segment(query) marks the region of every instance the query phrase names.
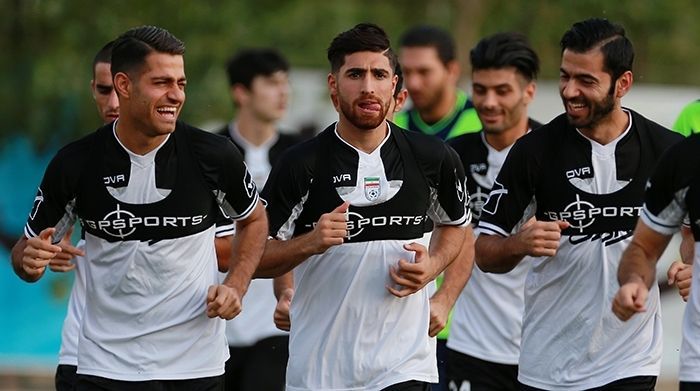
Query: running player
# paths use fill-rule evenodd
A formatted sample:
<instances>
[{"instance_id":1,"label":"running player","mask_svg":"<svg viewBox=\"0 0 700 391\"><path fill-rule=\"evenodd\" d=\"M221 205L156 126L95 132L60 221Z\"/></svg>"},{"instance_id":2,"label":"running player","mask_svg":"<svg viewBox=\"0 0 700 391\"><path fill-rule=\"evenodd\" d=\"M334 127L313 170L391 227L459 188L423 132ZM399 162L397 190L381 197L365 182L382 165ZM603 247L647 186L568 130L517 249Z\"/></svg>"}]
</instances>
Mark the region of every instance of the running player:
<instances>
[{"instance_id":1,"label":"running player","mask_svg":"<svg viewBox=\"0 0 700 391\"><path fill-rule=\"evenodd\" d=\"M617 285L615 274L621 253L629 241L641 207L645 183L660 155L681 136L621 106L621 100L633 85L632 67L634 52L623 28L604 19L593 18L575 24L561 38L560 93L566 113L519 139L511 150L498 176L480 217L476 261L482 271L503 273L513 269L528 255L534 257L525 284L525 302L518 379L525 389L588 389L598 387L621 389L653 390L659 371L661 348L661 324L658 312L658 287L654 291L646 313L623 326L609 310Z\"/></svg>"},{"instance_id":2,"label":"running player","mask_svg":"<svg viewBox=\"0 0 700 391\"><path fill-rule=\"evenodd\" d=\"M260 190L265 183L271 169L285 150L299 141L299 137L279 132L278 123L286 111L289 92L288 70L289 65L286 59L274 49L264 48L248 48L235 53L226 64L232 101L236 111L236 118L216 133L229 137L243 155L246 164ZM227 322L226 333L231 358L226 362L226 390L284 390L289 339L287 334L276 328L272 317L277 303L273 294L273 283L271 279L253 279L243 302L244 311L237 317Z\"/></svg>"},{"instance_id":3,"label":"running player","mask_svg":"<svg viewBox=\"0 0 700 391\"><path fill-rule=\"evenodd\" d=\"M116 40L113 47L111 71L120 106L119 119L60 150L47 168L25 228L25 235L13 248L12 259L15 272L24 280L34 282L41 278L48 264L62 249L55 244L78 218L85 232L86 278L85 310L80 333L78 363L78 388L136 388L173 387L177 389L216 387L222 384L224 365L228 352L225 347L224 322L217 318L230 319L240 312L242 298L262 252L267 225L264 211L239 152L222 138L176 121L185 100L184 44L166 31L152 25L130 29ZM220 209L236 221L239 240L233 244L229 275L222 285L217 283L214 231Z\"/></svg>"},{"instance_id":4,"label":"running player","mask_svg":"<svg viewBox=\"0 0 700 391\"><path fill-rule=\"evenodd\" d=\"M444 140L481 129L481 124L472 103L464 92L457 87L460 75L460 67L456 57L455 43L448 32L438 27L421 25L412 28L401 36L399 59L405 79L405 84L413 105L409 110L396 114L395 123L403 128L435 136Z\"/></svg>"},{"instance_id":5,"label":"running player","mask_svg":"<svg viewBox=\"0 0 700 391\"><path fill-rule=\"evenodd\" d=\"M483 127L482 131L463 135L448 141L460 157L467 173L467 188L470 194L470 207L476 224L488 195L508 153L516 140L541 124L528 118L527 108L534 98L540 60L523 35L516 33L500 33L481 39L470 53L472 72L472 97ZM520 335L522 324L524 283L530 263L522 262L507 274L489 274L475 268L470 276L455 276L464 279L469 278L469 282L460 295L455 307L447 347L447 378L449 389L494 390L516 390L520 387L517 379ZM445 280L452 278L452 274L446 274Z\"/></svg>"},{"instance_id":6,"label":"running player","mask_svg":"<svg viewBox=\"0 0 700 391\"><path fill-rule=\"evenodd\" d=\"M694 135L672 147L663 157L656 168L648 183L641 217L637 224L632 241L623 254L618 271L619 290L612 304L612 310L622 321L633 321L632 316L647 310L651 287L656 286L655 265L674 233L680 229L685 216L690 216L690 227L694 243L692 264L700 255L700 200L698 196L700 189L700 135ZM700 390L700 344L698 340L700 319L700 292L692 291L683 319L681 354L679 378L681 391ZM694 275L692 284L700 284L698 277Z\"/></svg>"},{"instance_id":7,"label":"running player","mask_svg":"<svg viewBox=\"0 0 700 391\"><path fill-rule=\"evenodd\" d=\"M434 340L426 336L429 320L429 294L423 287L451 262L459 250L469 221L463 171L452 150L436 138L401 130L385 121L396 83L394 72L396 61L385 32L374 24L361 24L336 36L328 50L331 71L328 82L340 119L316 137L291 149L274 168L263 192L267 201L273 239L269 240L258 272L278 275L294 268L295 292L291 305L290 359L287 370L287 390L389 389L424 390L437 380ZM429 250L413 241L422 238L426 214L437 223Z\"/></svg>"},{"instance_id":8,"label":"running player","mask_svg":"<svg viewBox=\"0 0 700 391\"><path fill-rule=\"evenodd\" d=\"M85 299L85 275L83 271L85 259L82 251L85 242L81 240L75 247L76 251L72 248L69 235L59 245L62 249L48 266L53 272L66 272L74 269L75 274L67 309L67 313L63 323L58 364L55 376L55 386L57 391L71 391L75 389L77 382L78 342ZM93 76L90 84L98 113L105 125L118 119L119 109L119 101L113 86L111 71L111 52L114 41L110 41L97 52L92 63Z\"/></svg>"}]
</instances>

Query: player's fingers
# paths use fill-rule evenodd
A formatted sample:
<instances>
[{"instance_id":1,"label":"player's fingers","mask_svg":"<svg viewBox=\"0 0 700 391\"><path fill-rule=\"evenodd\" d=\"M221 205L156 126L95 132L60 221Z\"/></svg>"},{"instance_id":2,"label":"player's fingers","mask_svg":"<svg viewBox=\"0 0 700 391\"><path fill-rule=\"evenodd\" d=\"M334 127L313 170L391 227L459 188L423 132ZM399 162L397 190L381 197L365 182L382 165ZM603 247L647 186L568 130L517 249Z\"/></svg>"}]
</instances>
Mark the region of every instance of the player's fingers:
<instances>
[{"instance_id":1,"label":"player's fingers","mask_svg":"<svg viewBox=\"0 0 700 391\"><path fill-rule=\"evenodd\" d=\"M667 272L668 285L672 285L676 280L676 276L679 271L683 269L683 263L679 261L674 261L669 268Z\"/></svg>"},{"instance_id":2,"label":"player's fingers","mask_svg":"<svg viewBox=\"0 0 700 391\"><path fill-rule=\"evenodd\" d=\"M347 212L348 209L350 204L347 200L340 205L334 209L331 213L343 213Z\"/></svg>"},{"instance_id":3,"label":"player's fingers","mask_svg":"<svg viewBox=\"0 0 700 391\"><path fill-rule=\"evenodd\" d=\"M409 288L404 286L399 289L397 289L391 286L386 286L386 289L393 295L397 297L402 298L410 295L416 292L416 290Z\"/></svg>"},{"instance_id":4,"label":"player's fingers","mask_svg":"<svg viewBox=\"0 0 700 391\"><path fill-rule=\"evenodd\" d=\"M64 253L69 254L73 256L83 256L85 255L84 250L81 249L77 247L70 245L64 245L66 246L62 246L62 251L60 252Z\"/></svg>"},{"instance_id":5,"label":"player's fingers","mask_svg":"<svg viewBox=\"0 0 700 391\"><path fill-rule=\"evenodd\" d=\"M55 232L55 228L51 227L49 227L41 231L38 237L43 241L50 241L52 236Z\"/></svg>"}]
</instances>

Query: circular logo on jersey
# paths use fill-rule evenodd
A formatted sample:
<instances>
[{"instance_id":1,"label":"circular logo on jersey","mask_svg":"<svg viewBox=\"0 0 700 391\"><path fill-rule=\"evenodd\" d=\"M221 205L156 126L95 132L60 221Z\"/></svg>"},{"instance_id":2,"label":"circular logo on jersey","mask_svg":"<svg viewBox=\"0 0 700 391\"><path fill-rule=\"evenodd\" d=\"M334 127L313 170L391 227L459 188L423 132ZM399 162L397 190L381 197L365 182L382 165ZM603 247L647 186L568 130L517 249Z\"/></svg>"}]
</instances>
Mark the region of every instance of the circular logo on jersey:
<instances>
[{"instance_id":1,"label":"circular logo on jersey","mask_svg":"<svg viewBox=\"0 0 700 391\"><path fill-rule=\"evenodd\" d=\"M482 212L482 208L488 199L489 193L484 191L480 186L477 186L476 191L470 195L469 207L475 219L479 220Z\"/></svg>"},{"instance_id":2,"label":"circular logo on jersey","mask_svg":"<svg viewBox=\"0 0 700 391\"><path fill-rule=\"evenodd\" d=\"M364 229L364 225L360 223L364 220L363 216L355 212L348 212L347 214L348 218L347 223L347 229L348 229L346 238L350 239L360 234Z\"/></svg>"},{"instance_id":3,"label":"circular logo on jersey","mask_svg":"<svg viewBox=\"0 0 700 391\"><path fill-rule=\"evenodd\" d=\"M103 228L102 231L112 236L120 238L124 238L132 234L136 229L132 226L125 226L121 224L118 224L118 222L122 222L129 221L137 217L132 213L128 211L120 209L120 205L117 205L117 209L109 213L104 216L103 221L112 221L112 224Z\"/></svg>"},{"instance_id":4,"label":"circular logo on jersey","mask_svg":"<svg viewBox=\"0 0 700 391\"><path fill-rule=\"evenodd\" d=\"M587 213L585 212L596 208L594 205L586 201L581 201L577 194L577 200L571 203L564 208L564 212L568 212L574 218L566 219L569 223L571 228L581 231L585 228L593 224L595 220L591 213ZM575 217L579 215L579 219Z\"/></svg>"}]
</instances>

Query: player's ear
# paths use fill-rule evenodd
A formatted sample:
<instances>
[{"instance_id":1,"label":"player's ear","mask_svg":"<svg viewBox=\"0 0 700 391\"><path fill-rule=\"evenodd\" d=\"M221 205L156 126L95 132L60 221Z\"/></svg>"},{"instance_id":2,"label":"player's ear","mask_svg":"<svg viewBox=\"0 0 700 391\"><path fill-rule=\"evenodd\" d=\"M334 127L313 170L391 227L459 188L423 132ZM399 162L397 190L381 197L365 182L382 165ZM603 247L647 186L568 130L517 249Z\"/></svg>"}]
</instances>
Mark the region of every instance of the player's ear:
<instances>
[{"instance_id":1,"label":"player's ear","mask_svg":"<svg viewBox=\"0 0 700 391\"><path fill-rule=\"evenodd\" d=\"M122 72L118 72L114 77L114 86L115 90L119 96L127 98L130 96L131 85L131 81L129 77L126 73Z\"/></svg>"}]
</instances>

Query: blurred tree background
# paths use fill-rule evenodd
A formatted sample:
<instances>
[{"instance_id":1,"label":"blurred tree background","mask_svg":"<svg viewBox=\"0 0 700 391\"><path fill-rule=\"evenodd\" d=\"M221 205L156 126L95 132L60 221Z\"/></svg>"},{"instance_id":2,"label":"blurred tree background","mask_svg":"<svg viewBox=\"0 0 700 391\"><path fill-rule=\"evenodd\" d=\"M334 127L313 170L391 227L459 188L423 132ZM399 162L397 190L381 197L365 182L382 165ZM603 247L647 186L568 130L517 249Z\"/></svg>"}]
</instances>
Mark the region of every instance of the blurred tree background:
<instances>
[{"instance_id":1,"label":"blurred tree background","mask_svg":"<svg viewBox=\"0 0 700 391\"><path fill-rule=\"evenodd\" d=\"M70 0L0 0L0 142L12 135L27 135L39 146L61 142L95 128L97 117L89 90L92 56L102 45L130 27L145 24L153 24L166 28L184 41L187 47L186 68L189 81L183 119L196 124L215 118L230 118L231 109L223 67L225 59L238 48L257 45L274 46L290 58L293 68L326 68L325 49L334 35L361 21L375 22L385 28L394 41L408 27L417 23L437 24L452 31L459 45L459 55L467 75L468 51L477 39L486 34L508 30L521 31L529 37L542 59L542 79L552 79L558 76L559 53L558 41L564 31L575 21L593 16L606 17L624 25L637 50L635 77L638 82L700 85L700 72L693 72L700 56L697 40L700 35L700 9L693 0L618 0L366 0L344 1L315 0L151 1L132 0L112 1Z\"/></svg>"}]
</instances>

